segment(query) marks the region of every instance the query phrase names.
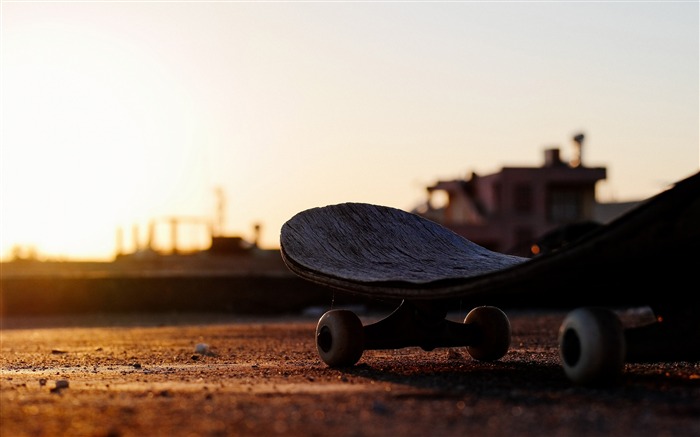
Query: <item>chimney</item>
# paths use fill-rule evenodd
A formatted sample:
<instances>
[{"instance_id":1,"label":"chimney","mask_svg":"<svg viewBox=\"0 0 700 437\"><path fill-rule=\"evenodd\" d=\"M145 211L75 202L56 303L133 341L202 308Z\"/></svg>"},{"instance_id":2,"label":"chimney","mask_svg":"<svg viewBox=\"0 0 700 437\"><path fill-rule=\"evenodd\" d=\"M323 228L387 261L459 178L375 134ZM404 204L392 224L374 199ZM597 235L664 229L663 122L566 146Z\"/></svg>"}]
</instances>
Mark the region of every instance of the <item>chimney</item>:
<instances>
[{"instance_id":1,"label":"chimney","mask_svg":"<svg viewBox=\"0 0 700 437\"><path fill-rule=\"evenodd\" d=\"M574 155L570 162L570 166L574 168L582 166L582 147L583 141L585 137L581 132L573 137L574 145Z\"/></svg>"},{"instance_id":2,"label":"chimney","mask_svg":"<svg viewBox=\"0 0 700 437\"><path fill-rule=\"evenodd\" d=\"M560 149L556 148L545 149L545 167L552 167L557 166L562 164L560 156Z\"/></svg>"}]
</instances>

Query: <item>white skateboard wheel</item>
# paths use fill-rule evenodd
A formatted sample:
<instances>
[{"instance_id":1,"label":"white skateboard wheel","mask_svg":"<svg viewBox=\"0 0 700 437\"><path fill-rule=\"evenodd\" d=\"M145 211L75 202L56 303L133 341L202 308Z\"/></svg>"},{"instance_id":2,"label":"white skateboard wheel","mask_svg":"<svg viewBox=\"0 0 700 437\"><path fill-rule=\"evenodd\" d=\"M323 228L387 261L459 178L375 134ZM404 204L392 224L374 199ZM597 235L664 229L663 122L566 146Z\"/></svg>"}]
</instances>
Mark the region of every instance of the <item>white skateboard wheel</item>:
<instances>
[{"instance_id":1,"label":"white skateboard wheel","mask_svg":"<svg viewBox=\"0 0 700 437\"><path fill-rule=\"evenodd\" d=\"M316 330L316 346L320 357L329 367L339 367L352 366L358 362L364 350L364 327L356 314L347 310L329 310L319 319Z\"/></svg>"},{"instance_id":2,"label":"white skateboard wheel","mask_svg":"<svg viewBox=\"0 0 700 437\"><path fill-rule=\"evenodd\" d=\"M464 319L464 323L475 325L478 329L478 334L473 344L467 347L467 349L472 358L482 361L491 361L498 360L506 354L510 346L511 338L511 326L508 318L505 313L498 308L491 306L481 306L471 310Z\"/></svg>"},{"instance_id":3,"label":"white skateboard wheel","mask_svg":"<svg viewBox=\"0 0 700 437\"><path fill-rule=\"evenodd\" d=\"M569 313L563 321L558 334L560 357L565 373L570 380L577 384L588 385L608 382L619 376L623 371L626 350L623 327L618 317L610 310L602 308L579 308Z\"/></svg>"}]
</instances>

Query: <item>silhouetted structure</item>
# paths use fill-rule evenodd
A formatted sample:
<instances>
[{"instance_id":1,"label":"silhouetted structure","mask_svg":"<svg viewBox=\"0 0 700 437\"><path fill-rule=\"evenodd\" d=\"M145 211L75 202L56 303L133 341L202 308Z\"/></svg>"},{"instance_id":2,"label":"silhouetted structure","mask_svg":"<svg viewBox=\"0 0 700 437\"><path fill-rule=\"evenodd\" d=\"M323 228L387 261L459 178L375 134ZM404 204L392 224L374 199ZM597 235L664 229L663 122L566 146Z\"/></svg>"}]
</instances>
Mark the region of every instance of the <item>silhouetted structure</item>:
<instances>
[{"instance_id":1,"label":"silhouetted structure","mask_svg":"<svg viewBox=\"0 0 700 437\"><path fill-rule=\"evenodd\" d=\"M597 208L595 188L597 182L606 178L606 167L587 167L581 162L583 135L579 134L573 138L576 147L573 159L568 163L561 160L559 148L545 149L544 164L540 167L503 167L500 172L483 176L472 173L468 179L440 181L427 188L428 202L412 211L445 226L480 245L495 251L530 256L537 254L541 248L533 245L539 237L548 234L550 247L555 241L551 238L555 235L572 239L601 220L596 216ZM437 192L446 193L447 200L444 205L436 205L433 198ZM625 206L630 209L635 203L630 203ZM559 244L567 241L562 239Z\"/></svg>"}]
</instances>

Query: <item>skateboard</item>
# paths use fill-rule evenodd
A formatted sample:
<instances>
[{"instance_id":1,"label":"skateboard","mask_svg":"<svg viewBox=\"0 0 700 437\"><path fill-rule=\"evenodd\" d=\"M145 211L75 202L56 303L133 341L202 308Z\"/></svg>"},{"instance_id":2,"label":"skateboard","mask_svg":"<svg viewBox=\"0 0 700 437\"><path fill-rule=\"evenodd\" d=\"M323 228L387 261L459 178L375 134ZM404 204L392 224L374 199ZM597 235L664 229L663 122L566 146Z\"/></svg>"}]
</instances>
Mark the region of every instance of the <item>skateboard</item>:
<instances>
[{"instance_id":1,"label":"skateboard","mask_svg":"<svg viewBox=\"0 0 700 437\"><path fill-rule=\"evenodd\" d=\"M501 308L568 308L557 335L561 363L567 377L576 384L597 384L617 380L627 362L690 361L700 360L700 318L696 274L700 261L700 172L680 181L606 225L602 225L560 248L528 258L490 251L421 216L391 207L361 203L344 203L308 209L293 216L281 227L280 242L281 256L289 269L302 278L344 292L397 302L397 309L383 319L366 325L350 310L332 309L321 316L316 327L316 347L321 359L332 368L356 365L365 350L390 349L417 346L429 351L439 347L465 347L473 359L488 361L501 359L509 350L511 335L510 321ZM624 327L615 310L626 307L649 307L656 320L644 326ZM461 323L446 318L456 301L472 309Z\"/></svg>"}]
</instances>

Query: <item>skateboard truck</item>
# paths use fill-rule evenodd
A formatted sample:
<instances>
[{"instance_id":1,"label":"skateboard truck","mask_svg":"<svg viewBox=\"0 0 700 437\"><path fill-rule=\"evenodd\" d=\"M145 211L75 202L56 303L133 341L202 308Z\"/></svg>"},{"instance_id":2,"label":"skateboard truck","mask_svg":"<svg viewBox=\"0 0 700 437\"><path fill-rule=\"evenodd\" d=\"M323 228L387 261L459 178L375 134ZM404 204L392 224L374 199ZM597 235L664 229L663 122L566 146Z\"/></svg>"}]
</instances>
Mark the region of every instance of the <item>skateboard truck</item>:
<instances>
[{"instance_id":1,"label":"skateboard truck","mask_svg":"<svg viewBox=\"0 0 700 437\"><path fill-rule=\"evenodd\" d=\"M361 357L364 350L395 349L416 346L428 351L441 347L454 347L465 346L472 357L482 361L494 361L505 355L510 345L511 329L507 316L498 308L489 306L478 307L469 312L462 323L446 319L447 311L444 305L438 302L403 300L397 309L388 316L376 322L364 326L356 314L348 310L339 309L327 311L319 320L316 330L316 343L318 352L323 361L331 367L353 366Z\"/></svg>"}]
</instances>

